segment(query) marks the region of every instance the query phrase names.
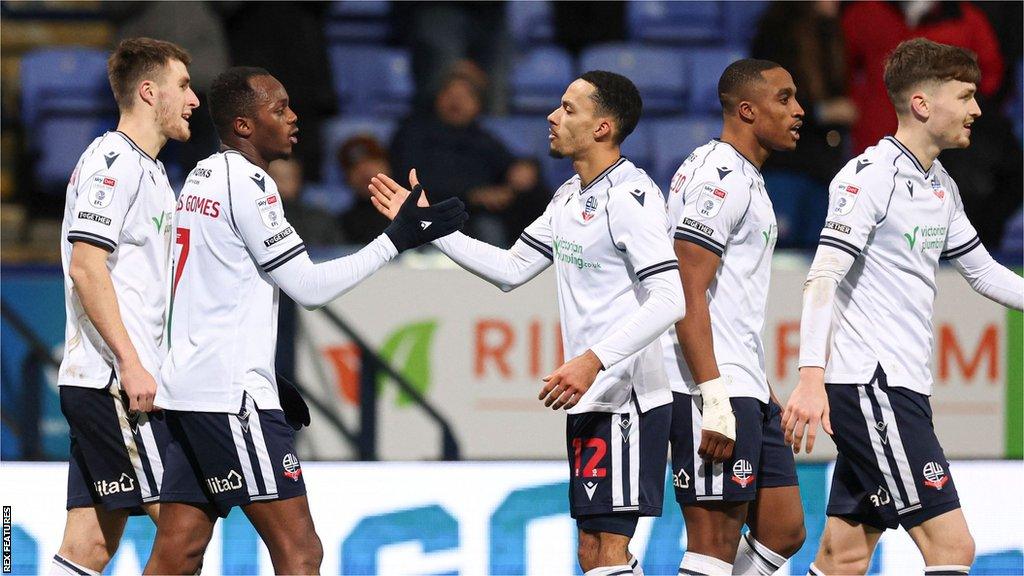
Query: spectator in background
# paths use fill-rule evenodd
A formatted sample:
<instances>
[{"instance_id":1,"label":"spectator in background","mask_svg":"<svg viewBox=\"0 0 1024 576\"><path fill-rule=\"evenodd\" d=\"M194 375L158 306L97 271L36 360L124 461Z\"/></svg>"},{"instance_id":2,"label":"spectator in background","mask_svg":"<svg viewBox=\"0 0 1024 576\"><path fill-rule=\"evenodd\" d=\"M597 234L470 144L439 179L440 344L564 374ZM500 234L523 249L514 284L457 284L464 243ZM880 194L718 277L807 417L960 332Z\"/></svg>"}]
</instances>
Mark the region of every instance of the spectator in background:
<instances>
[{"instance_id":1,"label":"spectator in background","mask_svg":"<svg viewBox=\"0 0 1024 576\"><path fill-rule=\"evenodd\" d=\"M379 173L391 175L392 171L384 147L371 135L357 135L345 141L339 149L337 157L345 178L346 183L353 193L354 201L352 205L340 218L344 241L349 244L362 245L370 242L382 233L390 221L378 212L371 202L368 187L371 178Z\"/></svg>"},{"instance_id":2,"label":"spectator in background","mask_svg":"<svg viewBox=\"0 0 1024 576\"><path fill-rule=\"evenodd\" d=\"M510 234L505 220L516 206L519 192L536 191L539 185L537 169L519 168L515 158L500 141L481 126L479 119L482 108L482 89L479 78L467 73L466 68L458 67L448 74L437 96L431 113L414 113L404 120L393 137L390 150L395 175L403 179L412 167L417 169L420 180L431 191L432 199L441 200L450 197L458 197L464 200L472 216L469 223L474 237L497 246L509 246Z\"/></svg>"},{"instance_id":3,"label":"spectator in background","mask_svg":"<svg viewBox=\"0 0 1024 576\"><path fill-rule=\"evenodd\" d=\"M511 69L512 49L506 21L506 6L504 2L451 1L417 1L413 2L392 2L392 15L396 37L404 39L412 54L412 69L416 90L414 109L422 113L430 111L435 96L446 82L445 73L462 60L470 60L483 71L491 81L486 99L490 114L505 115L507 107L507 79Z\"/></svg>"},{"instance_id":4,"label":"spectator in background","mask_svg":"<svg viewBox=\"0 0 1024 576\"><path fill-rule=\"evenodd\" d=\"M296 158L277 160L270 163L268 172L276 183L282 200L284 212L287 216L289 222L307 245L318 246L334 245L343 243L343 238L337 222L330 214L318 208L304 204L301 199L304 186L303 166Z\"/></svg>"},{"instance_id":5,"label":"spectator in background","mask_svg":"<svg viewBox=\"0 0 1024 576\"><path fill-rule=\"evenodd\" d=\"M762 15L751 46L751 57L777 62L791 73L806 113L796 150L773 154L764 165L762 171L768 189L786 191L773 199L778 221L780 247L810 247L817 244L819 229L801 223L824 220L828 199L828 184L847 159L849 128L857 118L857 109L846 96L846 76L844 42L838 17L840 5L838 0L822 0L815 2L773 2Z\"/></svg>"},{"instance_id":6,"label":"spectator in background","mask_svg":"<svg viewBox=\"0 0 1024 576\"><path fill-rule=\"evenodd\" d=\"M337 110L337 99L333 87L322 25L330 5L326 2L217 2L212 5L222 14L227 34L232 64L263 67L288 88L291 109L298 115L301 132L299 143L294 149L294 153L302 162L307 177L314 181L320 181L321 151L321 124Z\"/></svg>"},{"instance_id":7,"label":"spectator in background","mask_svg":"<svg viewBox=\"0 0 1024 576\"><path fill-rule=\"evenodd\" d=\"M883 79L883 68L886 57L901 41L918 37L969 49L977 55L982 75L978 88L980 104L986 115L992 110L983 99L992 95L1001 87L1004 71L1004 64L993 28L982 11L970 2L941 2L935 1L887 2L873 1L850 2L843 11L842 28L845 36L850 83L850 95L860 114L853 128L853 154L858 154L888 134L894 134L896 127L896 115L885 89Z\"/></svg>"}]
</instances>

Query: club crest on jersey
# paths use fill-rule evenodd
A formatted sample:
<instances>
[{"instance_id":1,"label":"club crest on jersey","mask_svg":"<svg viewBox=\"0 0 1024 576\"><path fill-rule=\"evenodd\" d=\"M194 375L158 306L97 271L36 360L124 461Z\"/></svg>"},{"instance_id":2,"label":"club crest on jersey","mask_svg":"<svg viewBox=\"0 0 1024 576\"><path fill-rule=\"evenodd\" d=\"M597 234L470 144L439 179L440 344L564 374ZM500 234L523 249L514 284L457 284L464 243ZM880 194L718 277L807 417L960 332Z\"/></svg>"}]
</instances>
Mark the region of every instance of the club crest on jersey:
<instances>
[{"instance_id":1,"label":"club crest on jersey","mask_svg":"<svg viewBox=\"0 0 1024 576\"><path fill-rule=\"evenodd\" d=\"M703 183L701 187L699 196L697 200L697 211L701 216L710 218L715 216L719 213L727 195L726 191L713 185L712 183Z\"/></svg>"},{"instance_id":2,"label":"club crest on jersey","mask_svg":"<svg viewBox=\"0 0 1024 576\"><path fill-rule=\"evenodd\" d=\"M745 488L753 482L755 477L751 463L747 460L741 459L735 462L732 469L733 473L731 480L742 488Z\"/></svg>"},{"instance_id":3,"label":"club crest on jersey","mask_svg":"<svg viewBox=\"0 0 1024 576\"><path fill-rule=\"evenodd\" d=\"M595 196L591 196L587 199L582 216L584 222L590 221L594 216L597 210L598 206L598 202Z\"/></svg>"},{"instance_id":4,"label":"club crest on jersey","mask_svg":"<svg viewBox=\"0 0 1024 576\"><path fill-rule=\"evenodd\" d=\"M116 179L102 175L98 175L93 178L88 197L90 205L96 208L104 208L110 205L112 201L116 185Z\"/></svg>"},{"instance_id":5,"label":"club crest on jersey","mask_svg":"<svg viewBox=\"0 0 1024 576\"><path fill-rule=\"evenodd\" d=\"M301 467L298 458L292 453L287 453L283 459L282 464L285 476L296 482L298 481L301 475Z\"/></svg>"},{"instance_id":6,"label":"club crest on jersey","mask_svg":"<svg viewBox=\"0 0 1024 576\"><path fill-rule=\"evenodd\" d=\"M843 215L849 214L852 210L856 201L859 191L859 187L846 183L839 183L836 190L836 200L833 210L834 214Z\"/></svg>"},{"instance_id":7,"label":"club crest on jersey","mask_svg":"<svg viewBox=\"0 0 1024 576\"><path fill-rule=\"evenodd\" d=\"M941 187L941 183L939 182L937 178L933 178L930 183L934 195L941 200L944 200L945 194L945 190Z\"/></svg>"},{"instance_id":8,"label":"club crest on jersey","mask_svg":"<svg viewBox=\"0 0 1024 576\"><path fill-rule=\"evenodd\" d=\"M276 194L271 195L260 198L255 201L258 207L261 219L266 227L271 230L276 230L280 228L284 220L281 204Z\"/></svg>"},{"instance_id":9,"label":"club crest on jersey","mask_svg":"<svg viewBox=\"0 0 1024 576\"><path fill-rule=\"evenodd\" d=\"M943 467L937 462L932 461L925 464L922 471L925 479L924 485L941 491L945 485L949 481L949 477L945 473Z\"/></svg>"}]
</instances>

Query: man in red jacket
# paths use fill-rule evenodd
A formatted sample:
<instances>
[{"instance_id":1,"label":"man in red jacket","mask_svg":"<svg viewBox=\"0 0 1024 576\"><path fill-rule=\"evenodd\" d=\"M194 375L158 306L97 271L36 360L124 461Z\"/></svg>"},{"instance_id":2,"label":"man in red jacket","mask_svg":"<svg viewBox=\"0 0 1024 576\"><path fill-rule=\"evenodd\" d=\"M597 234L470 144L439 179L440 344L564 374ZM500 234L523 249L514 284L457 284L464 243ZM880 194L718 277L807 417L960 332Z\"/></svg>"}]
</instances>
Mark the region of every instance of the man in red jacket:
<instances>
[{"instance_id":1,"label":"man in red jacket","mask_svg":"<svg viewBox=\"0 0 1024 576\"><path fill-rule=\"evenodd\" d=\"M846 40L850 96L859 110L859 119L852 128L853 154L858 154L884 136L896 132L896 115L883 83L883 67L887 56L904 40L919 37L968 49L975 53L982 73L978 91L982 96L990 96L997 91L1003 80L1004 64L994 30L983 12L969 2L945 2L911 3L868 1L850 3L842 15L842 26Z\"/></svg>"}]
</instances>

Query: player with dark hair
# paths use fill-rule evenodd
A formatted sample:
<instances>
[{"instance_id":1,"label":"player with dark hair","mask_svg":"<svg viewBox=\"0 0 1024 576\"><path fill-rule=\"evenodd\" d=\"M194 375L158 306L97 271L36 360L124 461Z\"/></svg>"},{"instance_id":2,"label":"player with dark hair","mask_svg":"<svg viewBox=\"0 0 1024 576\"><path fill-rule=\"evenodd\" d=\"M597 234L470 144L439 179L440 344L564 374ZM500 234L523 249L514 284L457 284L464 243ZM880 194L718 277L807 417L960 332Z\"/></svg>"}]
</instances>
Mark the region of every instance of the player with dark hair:
<instances>
[{"instance_id":1,"label":"player with dark hair","mask_svg":"<svg viewBox=\"0 0 1024 576\"><path fill-rule=\"evenodd\" d=\"M932 322L938 260L949 260L977 292L996 302L1019 311L1024 305L1024 280L992 259L965 214L959 189L937 158L942 150L968 147L973 123L982 113L974 97L981 74L973 54L961 48L919 39L902 42L886 61L885 83L897 113L898 129L846 165L831 182L829 211L804 290L801 326L800 380L787 405L782 423L796 453L806 437L806 452L812 451L818 423L833 438L838 449L825 527L811 574L864 574L883 531L903 525L923 555L926 574L967 574L974 558L974 543L963 515L950 467L934 430L930 400L932 378L929 368L933 342Z\"/></svg>"},{"instance_id":2,"label":"player with dark hair","mask_svg":"<svg viewBox=\"0 0 1024 576\"><path fill-rule=\"evenodd\" d=\"M730 64L720 77L718 88L723 120L722 135L693 151L674 174L668 200L671 220L677 223L674 243L689 313L661 338L674 398L671 436L673 479L677 499L685 518L688 546L679 568L681 574L773 574L802 546L805 532L794 458L784 442L780 406L769 386L766 371L763 331L777 228L773 206L759 169L773 151L795 149L804 112L797 100L793 79L785 69L772 61L745 59ZM741 538L741 529L746 522L751 530Z\"/></svg>"},{"instance_id":3,"label":"player with dark hair","mask_svg":"<svg viewBox=\"0 0 1024 576\"><path fill-rule=\"evenodd\" d=\"M158 515L162 457L167 435L162 418L152 411L159 370L165 354L165 335L174 195L162 163L155 159L168 140L186 141L190 138L189 118L199 103L189 84L189 54L172 43L144 38L122 40L108 59L108 78L121 115L116 129L94 140L78 161L68 185L62 232L61 260L64 273L66 312L65 352L58 375L61 407L70 427L70 456L67 499L68 514L62 544L53 560L52 571L58 574L99 574L118 548L128 515L148 513L155 521Z\"/></svg>"},{"instance_id":4,"label":"player with dark hair","mask_svg":"<svg viewBox=\"0 0 1024 576\"><path fill-rule=\"evenodd\" d=\"M663 196L654 181L620 154L620 144L636 126L642 111L641 97L631 81L617 74L597 71L585 73L568 87L558 108L549 115L551 155L572 159L575 175L558 189L543 214L528 226L510 250L502 250L457 233L434 243L460 266L507 291L527 282L549 266L555 266L564 351L571 359L547 376L539 397L549 408L568 410L566 438L570 477L570 510L579 530L578 560L588 576L643 573L627 549L640 516L658 516L661 512L672 398L657 338L685 313ZM375 202L384 215L394 217L410 192L382 174L370 182ZM409 181L421 202L426 202L413 169Z\"/></svg>"},{"instance_id":5,"label":"player with dark hair","mask_svg":"<svg viewBox=\"0 0 1024 576\"><path fill-rule=\"evenodd\" d=\"M318 573L323 551L309 512L301 466L294 447L294 431L308 422L308 411L295 390L275 377L278 287L303 306L311 309L325 305L358 284L401 252L459 229L468 216L457 198L424 209L407 202L384 233L356 254L314 265L303 242L286 219L278 190L267 172L270 161L289 157L298 139L297 119L283 85L264 69L243 67L228 69L215 80L210 91L210 109L222 143L221 151L200 162L190 173L178 199L177 258L173 282L173 307L170 332L171 345L156 400L165 412L171 438L164 464L163 513L146 573L196 573L218 516L225 517L233 506L240 506L267 545L276 573L305 574Z\"/></svg>"}]
</instances>

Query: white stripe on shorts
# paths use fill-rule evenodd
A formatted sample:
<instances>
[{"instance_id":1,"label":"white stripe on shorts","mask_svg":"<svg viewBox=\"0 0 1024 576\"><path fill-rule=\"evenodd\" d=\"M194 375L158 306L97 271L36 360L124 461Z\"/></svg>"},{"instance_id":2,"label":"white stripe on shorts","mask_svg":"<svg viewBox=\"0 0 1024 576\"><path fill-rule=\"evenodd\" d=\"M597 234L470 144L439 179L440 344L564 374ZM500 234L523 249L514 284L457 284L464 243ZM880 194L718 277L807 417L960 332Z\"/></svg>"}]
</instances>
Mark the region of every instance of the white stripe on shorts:
<instances>
[{"instance_id":1,"label":"white stripe on shorts","mask_svg":"<svg viewBox=\"0 0 1024 576\"><path fill-rule=\"evenodd\" d=\"M158 493L162 484L163 470L162 462L153 431L151 421L147 413L140 416L139 433L146 451L146 457L151 469L156 485L155 487Z\"/></svg>"},{"instance_id":2,"label":"white stripe on shorts","mask_svg":"<svg viewBox=\"0 0 1024 576\"><path fill-rule=\"evenodd\" d=\"M902 509L904 505L887 459L883 446L875 429L875 419L870 401L864 386L856 386L859 396L860 408L865 419L865 423L875 456L877 464L883 475L886 482L886 487L896 504L896 509Z\"/></svg>"},{"instance_id":3,"label":"white stripe on shorts","mask_svg":"<svg viewBox=\"0 0 1024 576\"><path fill-rule=\"evenodd\" d=\"M693 463L694 473L693 478L695 494L699 500L707 495L705 479L704 473L705 469L702 458L699 454L699 448L701 433L702 419L702 415L698 407L697 396L691 395L691 428L693 440L692 444L693 452Z\"/></svg>"},{"instance_id":4,"label":"white stripe on shorts","mask_svg":"<svg viewBox=\"0 0 1024 576\"><path fill-rule=\"evenodd\" d=\"M608 437L611 443L611 458L612 464L611 468L612 502L613 507L625 506L622 481L623 479L622 459L621 422L621 416L613 412L611 420L611 432Z\"/></svg>"},{"instance_id":5,"label":"white stripe on shorts","mask_svg":"<svg viewBox=\"0 0 1024 576\"><path fill-rule=\"evenodd\" d=\"M139 486L141 498L144 502L156 498L159 494L154 494L151 489L142 464L141 459L128 418L127 412L120 398L120 384L110 386L110 391L117 415L119 426L129 459L135 472L136 480Z\"/></svg>"},{"instance_id":6,"label":"white stripe on shorts","mask_svg":"<svg viewBox=\"0 0 1024 576\"><path fill-rule=\"evenodd\" d=\"M237 453L250 498L259 494L259 489L255 479L246 445L244 436L238 416L234 414L226 414L227 420L228 419ZM254 417L258 418L258 415L250 412L248 416L251 425L251 421Z\"/></svg>"},{"instance_id":7,"label":"white stripe on shorts","mask_svg":"<svg viewBox=\"0 0 1024 576\"><path fill-rule=\"evenodd\" d=\"M252 406L250 410L250 429L251 435L257 456L265 488L266 488L266 494L277 494L278 491L271 461L265 438L262 429L257 407L251 397L247 397Z\"/></svg>"},{"instance_id":8,"label":"white stripe on shorts","mask_svg":"<svg viewBox=\"0 0 1024 576\"><path fill-rule=\"evenodd\" d=\"M629 449L629 456L630 472L629 476L630 496L630 504L639 506L640 476L640 436L641 432L640 420L640 416L633 403L630 403L629 411L630 424Z\"/></svg>"},{"instance_id":9,"label":"white stripe on shorts","mask_svg":"<svg viewBox=\"0 0 1024 576\"><path fill-rule=\"evenodd\" d=\"M899 473L908 498L907 506L910 507L920 503L920 499L916 487L915 482L891 403L887 393L882 391L879 387L875 387L875 394L879 404L889 439L889 444L893 452Z\"/></svg>"}]
</instances>

